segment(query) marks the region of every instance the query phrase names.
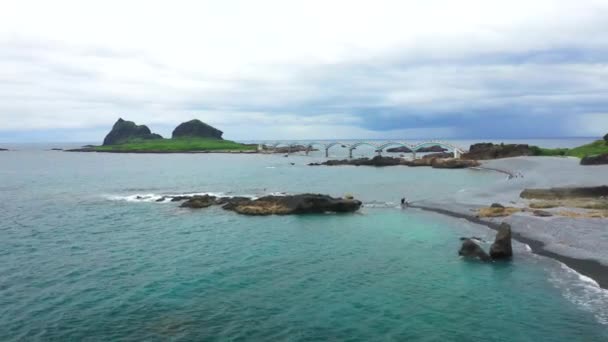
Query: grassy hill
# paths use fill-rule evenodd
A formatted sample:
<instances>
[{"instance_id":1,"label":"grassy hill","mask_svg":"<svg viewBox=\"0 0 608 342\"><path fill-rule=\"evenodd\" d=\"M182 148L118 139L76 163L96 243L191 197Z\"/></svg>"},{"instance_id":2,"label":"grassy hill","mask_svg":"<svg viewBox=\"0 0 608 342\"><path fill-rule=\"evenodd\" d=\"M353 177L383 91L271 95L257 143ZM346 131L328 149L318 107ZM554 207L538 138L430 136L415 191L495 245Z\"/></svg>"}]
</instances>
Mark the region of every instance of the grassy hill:
<instances>
[{"instance_id":1,"label":"grassy hill","mask_svg":"<svg viewBox=\"0 0 608 342\"><path fill-rule=\"evenodd\" d=\"M608 145L606 141L602 140L597 140L597 141L571 149L565 148L550 149L544 148L535 147L535 155L542 156L571 156L581 158L588 156L596 155L601 154L608 153Z\"/></svg>"},{"instance_id":2,"label":"grassy hill","mask_svg":"<svg viewBox=\"0 0 608 342\"><path fill-rule=\"evenodd\" d=\"M94 151L103 152L156 152L160 153L165 152L193 152L216 151L252 151L256 150L256 146L242 144L227 140L195 138L180 138L178 139L165 139L143 140L132 140L121 144L102 146L97 146L93 148Z\"/></svg>"}]
</instances>

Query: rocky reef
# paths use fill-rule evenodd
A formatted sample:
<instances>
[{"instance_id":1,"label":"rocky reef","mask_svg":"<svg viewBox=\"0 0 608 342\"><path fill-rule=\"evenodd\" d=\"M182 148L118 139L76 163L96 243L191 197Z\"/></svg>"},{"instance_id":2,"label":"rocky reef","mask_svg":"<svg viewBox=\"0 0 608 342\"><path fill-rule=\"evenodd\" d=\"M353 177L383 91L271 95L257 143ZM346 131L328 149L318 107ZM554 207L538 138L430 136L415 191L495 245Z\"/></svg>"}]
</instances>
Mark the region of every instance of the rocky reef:
<instances>
[{"instance_id":1,"label":"rocky reef","mask_svg":"<svg viewBox=\"0 0 608 342\"><path fill-rule=\"evenodd\" d=\"M469 258L475 258L486 261L505 259L511 258L513 254L512 247L512 241L511 226L506 223L502 223L499 227L493 244L491 245L489 253L486 253L480 245L472 238L465 238L458 253L461 256Z\"/></svg>"},{"instance_id":2,"label":"rocky reef","mask_svg":"<svg viewBox=\"0 0 608 342\"><path fill-rule=\"evenodd\" d=\"M414 167L419 166L424 166L436 168L443 168L450 169L474 167L481 165L477 161L451 158L424 158L412 160L408 160L400 158L381 156L376 156L372 158L342 159L344 160L330 160L320 163L310 163L309 166L339 166L343 165L362 166L370 166L381 167L402 165Z\"/></svg>"},{"instance_id":3,"label":"rocky reef","mask_svg":"<svg viewBox=\"0 0 608 342\"><path fill-rule=\"evenodd\" d=\"M233 211L239 214L260 216L271 215L287 215L302 214L325 213L331 212L336 213L348 213L357 211L362 205L361 201L350 198L335 198L327 195L317 194L300 194L296 195L274 196L266 196L254 199L246 197L218 197L207 195L181 196L173 197L169 196L159 199L159 201L165 201L170 198L172 202L185 201L179 206L183 208L199 209L217 205L223 209Z\"/></svg>"},{"instance_id":4,"label":"rocky reef","mask_svg":"<svg viewBox=\"0 0 608 342\"><path fill-rule=\"evenodd\" d=\"M604 153L606 154L602 154L593 156L586 156L581 159L580 164L583 165L607 165L608 163L608 153Z\"/></svg>"},{"instance_id":5,"label":"rocky reef","mask_svg":"<svg viewBox=\"0 0 608 342\"><path fill-rule=\"evenodd\" d=\"M416 151L418 153L443 152L447 151L448 150L438 145L433 145L435 146L423 147L421 148ZM385 151L387 152L392 153L411 153L412 151L411 149L405 146L398 146L400 147L389 148Z\"/></svg>"},{"instance_id":6,"label":"rocky reef","mask_svg":"<svg viewBox=\"0 0 608 342\"><path fill-rule=\"evenodd\" d=\"M137 125L131 121L126 121L121 118L120 117L113 126L112 130L107 134L104 140L103 145L114 145L119 144L135 139L162 139L162 136L152 133L148 127L144 125Z\"/></svg>"},{"instance_id":7,"label":"rocky reef","mask_svg":"<svg viewBox=\"0 0 608 342\"><path fill-rule=\"evenodd\" d=\"M187 122L182 123L176 127L172 133L172 138L186 138L188 137L214 139L222 139L223 132L197 119L194 119Z\"/></svg>"},{"instance_id":8,"label":"rocky reef","mask_svg":"<svg viewBox=\"0 0 608 342\"><path fill-rule=\"evenodd\" d=\"M462 159L485 160L523 156L529 156L537 154L535 148L526 144L503 144L481 143L471 145L468 152L462 155Z\"/></svg>"}]
</instances>

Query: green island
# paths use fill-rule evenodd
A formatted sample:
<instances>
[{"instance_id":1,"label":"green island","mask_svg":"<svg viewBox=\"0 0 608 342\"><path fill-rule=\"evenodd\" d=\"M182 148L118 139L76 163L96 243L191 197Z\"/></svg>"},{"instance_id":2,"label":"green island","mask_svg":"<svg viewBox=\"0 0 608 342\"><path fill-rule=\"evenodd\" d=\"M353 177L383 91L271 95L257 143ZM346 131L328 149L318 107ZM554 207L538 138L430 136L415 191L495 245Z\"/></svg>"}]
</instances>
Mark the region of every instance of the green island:
<instances>
[{"instance_id":1,"label":"green island","mask_svg":"<svg viewBox=\"0 0 608 342\"><path fill-rule=\"evenodd\" d=\"M146 125L138 125L131 121L127 121L119 118L105 138L103 144L99 146L86 146L80 149L68 150L74 152L105 152L128 153L193 153L216 152L234 153L257 152L257 144L244 144L222 139L223 132L197 119L182 123L174 129L171 139L167 139L158 134L152 133Z\"/></svg>"},{"instance_id":2,"label":"green island","mask_svg":"<svg viewBox=\"0 0 608 342\"><path fill-rule=\"evenodd\" d=\"M257 147L252 145L243 144L228 140L222 140L207 138L193 138L159 139L150 140L142 139L132 139L120 144L112 145L105 145L92 147L93 150L100 152L127 152L131 151L136 152L186 152L209 151L255 151Z\"/></svg>"}]
</instances>

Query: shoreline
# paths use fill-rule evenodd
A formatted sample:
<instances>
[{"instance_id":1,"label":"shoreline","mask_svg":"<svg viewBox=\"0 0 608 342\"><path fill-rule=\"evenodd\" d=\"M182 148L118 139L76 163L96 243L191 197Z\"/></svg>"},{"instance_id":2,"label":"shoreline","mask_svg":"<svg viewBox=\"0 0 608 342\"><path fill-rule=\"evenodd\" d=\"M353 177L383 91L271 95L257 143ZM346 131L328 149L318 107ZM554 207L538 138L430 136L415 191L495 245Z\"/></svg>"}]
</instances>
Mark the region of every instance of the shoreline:
<instances>
[{"instance_id":1,"label":"shoreline","mask_svg":"<svg viewBox=\"0 0 608 342\"><path fill-rule=\"evenodd\" d=\"M512 238L517 241L528 245L535 254L551 258L556 260L564 264L579 273L592 279L603 289L608 289L608 267L598 261L591 259L586 259L576 258L556 253L545 249L545 243L539 240L526 237L521 234L516 232L512 232ZM413 208L445 215L450 217L464 219L470 222L488 227L493 230L498 231L499 223L484 220L475 216L434 207L418 205L410 205L410 208Z\"/></svg>"}]
</instances>

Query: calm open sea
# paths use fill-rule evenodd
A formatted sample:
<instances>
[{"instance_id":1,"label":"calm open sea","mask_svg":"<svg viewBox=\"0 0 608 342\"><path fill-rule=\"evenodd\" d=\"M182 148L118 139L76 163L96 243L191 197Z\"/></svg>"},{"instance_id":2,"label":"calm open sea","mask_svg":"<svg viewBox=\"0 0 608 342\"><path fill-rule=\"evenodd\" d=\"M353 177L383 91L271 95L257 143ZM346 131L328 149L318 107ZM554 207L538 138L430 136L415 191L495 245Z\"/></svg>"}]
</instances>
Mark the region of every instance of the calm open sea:
<instances>
[{"instance_id":1,"label":"calm open sea","mask_svg":"<svg viewBox=\"0 0 608 342\"><path fill-rule=\"evenodd\" d=\"M455 219L414 210L400 210L396 204L403 195L412 200L430 199L505 181L502 174L470 170L441 170L422 168L309 167L305 164L320 159L321 152L307 156L194 154L158 155L72 153L46 151L40 145L24 145L16 151L0 153L0 341L43 340L151 340L215 341L235 340L310 341L324 340L509 341L608 341L608 322L594 302L591 283L557 262L529 253L524 245L516 244L516 256L511 263L485 264L460 260L457 256L461 236L479 236L490 241L495 234L486 228ZM316 192L337 195L352 194L366 203L360 213L345 215L247 217L213 208L196 211L180 209L176 203L154 203L158 195L208 191L230 195L258 195L276 192Z\"/></svg>"}]
</instances>

